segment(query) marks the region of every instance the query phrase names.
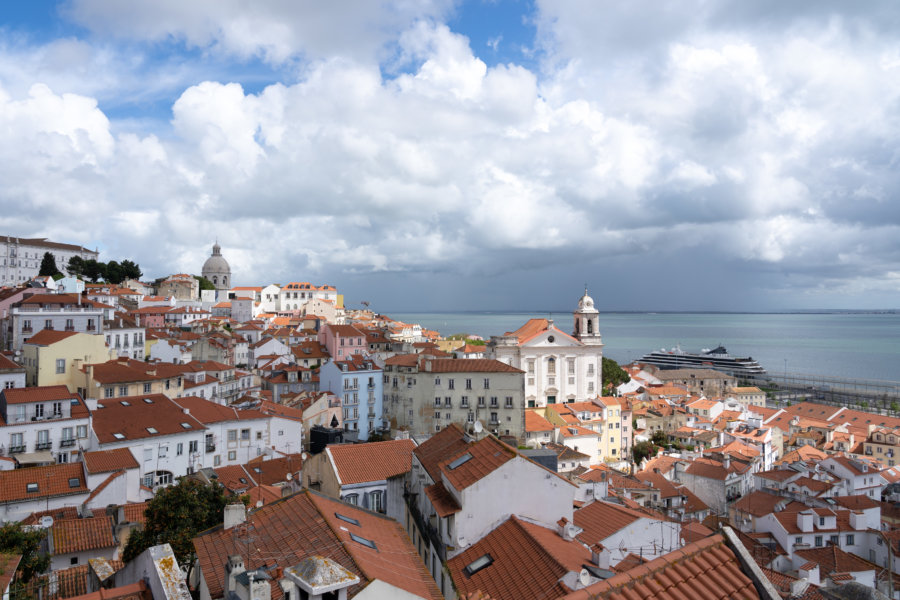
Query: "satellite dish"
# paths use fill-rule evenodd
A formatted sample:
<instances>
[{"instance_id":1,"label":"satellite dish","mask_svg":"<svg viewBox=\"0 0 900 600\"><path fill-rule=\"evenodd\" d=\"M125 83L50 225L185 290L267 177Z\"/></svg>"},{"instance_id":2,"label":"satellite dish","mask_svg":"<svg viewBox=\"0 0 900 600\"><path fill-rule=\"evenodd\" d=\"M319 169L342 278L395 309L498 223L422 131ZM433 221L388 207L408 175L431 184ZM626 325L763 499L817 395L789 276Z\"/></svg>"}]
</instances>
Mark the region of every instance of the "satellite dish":
<instances>
[{"instance_id":1,"label":"satellite dish","mask_svg":"<svg viewBox=\"0 0 900 600\"><path fill-rule=\"evenodd\" d=\"M474 431L477 433L481 433L484 429L483 424L479 421L481 420L476 420L473 426Z\"/></svg>"},{"instance_id":2,"label":"satellite dish","mask_svg":"<svg viewBox=\"0 0 900 600\"><path fill-rule=\"evenodd\" d=\"M256 503L256 508L261 508L264 504L262 500L258 500Z\"/></svg>"},{"instance_id":3,"label":"satellite dish","mask_svg":"<svg viewBox=\"0 0 900 600\"><path fill-rule=\"evenodd\" d=\"M294 475L290 472L289 471L286 475L286 479L289 481L292 480L293 476Z\"/></svg>"},{"instance_id":4,"label":"satellite dish","mask_svg":"<svg viewBox=\"0 0 900 600\"><path fill-rule=\"evenodd\" d=\"M52 516L46 515L40 518L40 526L43 528L49 528L53 525L54 521Z\"/></svg>"},{"instance_id":5,"label":"satellite dish","mask_svg":"<svg viewBox=\"0 0 900 600\"><path fill-rule=\"evenodd\" d=\"M579 574L579 579L582 585L586 587L591 583L592 578L588 570L583 568Z\"/></svg>"},{"instance_id":6,"label":"satellite dish","mask_svg":"<svg viewBox=\"0 0 900 600\"><path fill-rule=\"evenodd\" d=\"M308 457L308 453L304 452L302 453L301 454L301 459L304 461L306 461Z\"/></svg>"}]
</instances>

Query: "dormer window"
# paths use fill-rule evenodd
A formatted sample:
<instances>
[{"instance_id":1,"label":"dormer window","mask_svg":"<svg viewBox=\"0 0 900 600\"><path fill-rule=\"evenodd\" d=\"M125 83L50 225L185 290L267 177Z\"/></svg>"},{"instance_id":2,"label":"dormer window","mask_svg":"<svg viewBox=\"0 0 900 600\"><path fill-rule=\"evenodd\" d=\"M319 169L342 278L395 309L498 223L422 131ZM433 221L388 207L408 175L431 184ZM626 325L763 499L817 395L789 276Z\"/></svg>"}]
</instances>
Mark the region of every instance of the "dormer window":
<instances>
[{"instance_id":1,"label":"dormer window","mask_svg":"<svg viewBox=\"0 0 900 600\"><path fill-rule=\"evenodd\" d=\"M122 433L115 433L114 432L113 437L118 440L122 440L126 438L125 437Z\"/></svg>"}]
</instances>

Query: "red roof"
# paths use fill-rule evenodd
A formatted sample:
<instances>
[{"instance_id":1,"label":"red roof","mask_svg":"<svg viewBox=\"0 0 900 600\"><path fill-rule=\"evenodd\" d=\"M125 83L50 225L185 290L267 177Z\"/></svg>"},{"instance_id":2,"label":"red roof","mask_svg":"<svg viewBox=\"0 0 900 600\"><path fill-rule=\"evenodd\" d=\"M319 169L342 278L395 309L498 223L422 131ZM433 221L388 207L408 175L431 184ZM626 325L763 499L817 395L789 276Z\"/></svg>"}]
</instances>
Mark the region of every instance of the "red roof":
<instances>
[{"instance_id":1,"label":"red roof","mask_svg":"<svg viewBox=\"0 0 900 600\"><path fill-rule=\"evenodd\" d=\"M50 534L52 541L52 553L56 555L107 548L117 545L113 535L113 521L111 516L102 517L56 520L50 529Z\"/></svg>"},{"instance_id":2,"label":"red roof","mask_svg":"<svg viewBox=\"0 0 900 600\"><path fill-rule=\"evenodd\" d=\"M565 596L566 600L584 600L600 598L611 600L631 600L738 599L758 599L759 595L752 581L743 572L736 556L726 544L722 535L718 534L687 545L680 549L629 570Z\"/></svg>"},{"instance_id":3,"label":"red roof","mask_svg":"<svg viewBox=\"0 0 900 600\"><path fill-rule=\"evenodd\" d=\"M439 465L449 457L455 457L463 453L469 445L467 436L461 427L457 423L452 423L418 446L414 451L416 457L435 482L441 480Z\"/></svg>"},{"instance_id":4,"label":"red roof","mask_svg":"<svg viewBox=\"0 0 900 600\"><path fill-rule=\"evenodd\" d=\"M320 555L329 558L360 577L361 583L349 588L349 597L353 596L371 580L380 579L415 595L434 600L441 600L442 596L408 536L400 524L389 518L318 494L307 490L268 504L249 515L247 521L253 527L254 547L248 556L248 547L234 531L218 527L202 534L192 540L212 598L222 597L224 593L224 565L230 555L241 555L248 570L272 563L271 556L277 556L279 567L294 566L310 555ZM272 580L272 600L283 598L280 586ZM358 525L339 519L336 513L357 521ZM356 540L365 540L375 545L373 549ZM266 552L259 552L254 548L264 548Z\"/></svg>"},{"instance_id":5,"label":"red roof","mask_svg":"<svg viewBox=\"0 0 900 600\"><path fill-rule=\"evenodd\" d=\"M39 498L77 494L87 494L89 490L86 484L83 468L80 463L64 463L55 465L0 471L0 502L11 502ZM35 488L37 491L28 491Z\"/></svg>"},{"instance_id":6,"label":"red roof","mask_svg":"<svg viewBox=\"0 0 900 600\"><path fill-rule=\"evenodd\" d=\"M83 461L87 472L95 474L100 473L116 471L124 469L139 468L139 464L129 448L118 448L109 450L85 452L83 454Z\"/></svg>"},{"instance_id":7,"label":"red roof","mask_svg":"<svg viewBox=\"0 0 900 600\"><path fill-rule=\"evenodd\" d=\"M415 443L408 439L354 444L331 445L326 448L336 469L336 474L341 484L346 485L368 482L381 481L410 471L412 453L415 448Z\"/></svg>"},{"instance_id":8,"label":"red roof","mask_svg":"<svg viewBox=\"0 0 900 600\"><path fill-rule=\"evenodd\" d=\"M98 402L98 409L93 412L93 428L100 444L111 443L180 433L200 431L206 429L198 420L183 411L177 404L162 394L145 395L102 400Z\"/></svg>"},{"instance_id":9,"label":"red roof","mask_svg":"<svg viewBox=\"0 0 900 600\"><path fill-rule=\"evenodd\" d=\"M617 504L600 501L595 501L575 511L573 517L574 524L584 530L578 535L578 539L589 546L600 542L627 526L642 518L651 518L647 515Z\"/></svg>"},{"instance_id":10,"label":"red roof","mask_svg":"<svg viewBox=\"0 0 900 600\"><path fill-rule=\"evenodd\" d=\"M78 332L72 331L66 331L43 329L27 339L26 344L44 346L48 346L78 334Z\"/></svg>"},{"instance_id":11,"label":"red roof","mask_svg":"<svg viewBox=\"0 0 900 600\"><path fill-rule=\"evenodd\" d=\"M471 547L447 562L455 586L462 597L480 590L496 600L518 600L526 598L555 598L570 591L559 580L570 572L579 572L585 563L590 563L591 554L588 548L577 542L564 540L555 530L526 522L512 516ZM466 566L488 554L492 560L489 565L471 574L465 572Z\"/></svg>"},{"instance_id":12,"label":"red roof","mask_svg":"<svg viewBox=\"0 0 900 600\"><path fill-rule=\"evenodd\" d=\"M447 359L439 358L431 359L425 358L422 362L424 363L425 371L433 373L523 373L521 370L494 359Z\"/></svg>"},{"instance_id":13,"label":"red roof","mask_svg":"<svg viewBox=\"0 0 900 600\"><path fill-rule=\"evenodd\" d=\"M455 490L460 491L477 482L510 460L517 456L516 451L492 436L488 436L468 446L465 453L454 457L450 457L440 463L439 467L449 483ZM472 457L454 468L450 465L456 464L467 454Z\"/></svg>"}]
</instances>

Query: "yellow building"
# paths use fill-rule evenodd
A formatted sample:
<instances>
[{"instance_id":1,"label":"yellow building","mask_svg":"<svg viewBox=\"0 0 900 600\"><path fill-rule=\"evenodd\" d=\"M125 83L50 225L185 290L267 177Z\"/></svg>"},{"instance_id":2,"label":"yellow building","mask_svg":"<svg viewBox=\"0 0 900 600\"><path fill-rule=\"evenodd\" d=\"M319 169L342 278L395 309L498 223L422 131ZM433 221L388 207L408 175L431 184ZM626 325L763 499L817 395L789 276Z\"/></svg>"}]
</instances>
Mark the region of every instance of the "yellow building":
<instances>
[{"instance_id":1,"label":"yellow building","mask_svg":"<svg viewBox=\"0 0 900 600\"><path fill-rule=\"evenodd\" d=\"M757 406L766 407L766 394L757 387L734 387L729 394L742 404L748 406Z\"/></svg>"},{"instance_id":2,"label":"yellow building","mask_svg":"<svg viewBox=\"0 0 900 600\"><path fill-rule=\"evenodd\" d=\"M182 397L184 390L184 367L166 363L148 363L126 358L120 358L103 363L85 365L83 375L83 386L80 390L84 398L105 399L152 394L162 394L170 398Z\"/></svg>"},{"instance_id":3,"label":"yellow building","mask_svg":"<svg viewBox=\"0 0 900 600\"><path fill-rule=\"evenodd\" d=\"M28 386L43 386L66 385L70 392L75 392L83 385L84 376L81 370L84 364L105 362L115 357L115 353L107 347L104 336L69 331L49 330L44 329L33 336L23 345L22 362L26 370L26 381Z\"/></svg>"}]
</instances>

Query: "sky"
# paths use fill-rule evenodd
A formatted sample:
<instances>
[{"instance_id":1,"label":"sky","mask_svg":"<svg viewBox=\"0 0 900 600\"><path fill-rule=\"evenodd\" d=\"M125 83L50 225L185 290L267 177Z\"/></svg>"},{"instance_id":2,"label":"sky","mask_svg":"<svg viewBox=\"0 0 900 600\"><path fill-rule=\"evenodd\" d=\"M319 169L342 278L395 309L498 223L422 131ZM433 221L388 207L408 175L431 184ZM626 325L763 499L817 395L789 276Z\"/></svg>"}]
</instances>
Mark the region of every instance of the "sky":
<instances>
[{"instance_id":1,"label":"sky","mask_svg":"<svg viewBox=\"0 0 900 600\"><path fill-rule=\"evenodd\" d=\"M198 273L217 239L239 285L299 282L336 285L352 308L364 301L382 312L468 310L569 311L587 286L600 310L699 310L873 309L900 308L900 6L896 2L691 0L681 2L576 0L131 0L4 2L0 16L0 235L38 237L100 249L101 260L135 260L148 280L176 272Z\"/></svg>"}]
</instances>

